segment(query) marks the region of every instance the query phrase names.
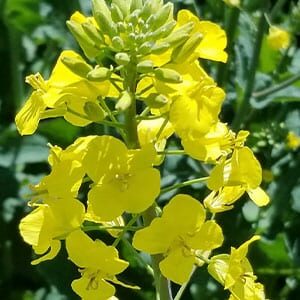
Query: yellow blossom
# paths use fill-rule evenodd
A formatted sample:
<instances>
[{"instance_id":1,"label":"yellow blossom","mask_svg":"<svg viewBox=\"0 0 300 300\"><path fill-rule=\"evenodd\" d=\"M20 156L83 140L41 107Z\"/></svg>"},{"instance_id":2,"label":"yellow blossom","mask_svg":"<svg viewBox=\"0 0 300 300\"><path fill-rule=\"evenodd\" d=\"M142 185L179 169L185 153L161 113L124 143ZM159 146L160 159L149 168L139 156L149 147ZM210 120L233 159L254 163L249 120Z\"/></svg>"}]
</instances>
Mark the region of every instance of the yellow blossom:
<instances>
[{"instance_id":1,"label":"yellow blossom","mask_svg":"<svg viewBox=\"0 0 300 300\"><path fill-rule=\"evenodd\" d=\"M269 33L267 37L267 41L270 47L275 50L286 49L290 44L290 34L286 31L276 26L271 26L269 29Z\"/></svg>"},{"instance_id":2,"label":"yellow blossom","mask_svg":"<svg viewBox=\"0 0 300 300\"><path fill-rule=\"evenodd\" d=\"M212 250L221 246L223 239L222 231L218 224L214 221L205 221L205 209L197 200L190 196L181 194L176 196L164 207L161 218L155 218L149 226L135 233L133 240L133 246L137 249L152 254L163 254L164 258L159 265L161 271L164 276L177 283L182 284L188 280L193 268L194 264L201 264L197 255L202 254L203 256Z\"/></svg>"},{"instance_id":3,"label":"yellow blossom","mask_svg":"<svg viewBox=\"0 0 300 300\"><path fill-rule=\"evenodd\" d=\"M242 147L234 150L231 158L227 160L224 158L213 169L207 182L208 187L215 192L218 191L224 187L237 187L243 192L247 191L250 198L259 206L263 206L269 204L269 197L259 186L262 180L262 170L260 165L251 150L247 147ZM229 202L229 204L236 200L234 196Z\"/></svg>"},{"instance_id":4,"label":"yellow blossom","mask_svg":"<svg viewBox=\"0 0 300 300\"><path fill-rule=\"evenodd\" d=\"M296 134L294 132L290 131L287 136L287 145L290 149L295 150L298 148L299 148L300 144L300 137Z\"/></svg>"},{"instance_id":5,"label":"yellow blossom","mask_svg":"<svg viewBox=\"0 0 300 300\"><path fill-rule=\"evenodd\" d=\"M71 198L67 198L62 200L47 200L46 203L39 206L21 220L19 227L21 235L26 243L31 244L35 253L42 256L32 262L32 264L37 264L43 261L53 259L60 250L61 244L60 240L64 239L72 231L80 227L84 219L84 214L85 210L84 205L77 200Z\"/></svg>"},{"instance_id":6,"label":"yellow blossom","mask_svg":"<svg viewBox=\"0 0 300 300\"><path fill-rule=\"evenodd\" d=\"M90 143L83 162L85 170L94 183L88 195L89 208L104 221L110 221L121 215L123 212L138 213L142 212L150 206L158 195L160 190L160 172L152 167L156 157L156 154L153 146L149 144L138 150L128 150L126 146L119 140L110 136L95 137ZM147 183L147 189L143 188Z\"/></svg>"},{"instance_id":7,"label":"yellow blossom","mask_svg":"<svg viewBox=\"0 0 300 300\"><path fill-rule=\"evenodd\" d=\"M257 300L263 300L265 299L263 287L260 283L254 282L256 281L256 277L253 273L251 265L246 257L248 250L249 245L253 242L259 239L259 236L253 236L252 238L244 243L238 248L231 247L231 251L230 255L224 254L217 255L211 258L208 268L209 273L219 282L223 285L225 289L229 289L231 293L230 300L246 300L250 299Z\"/></svg>"},{"instance_id":8,"label":"yellow blossom","mask_svg":"<svg viewBox=\"0 0 300 300\"><path fill-rule=\"evenodd\" d=\"M75 230L66 238L66 246L69 257L70 260L80 268L81 278L74 280L71 285L73 290L84 300L106 300L115 294L115 287L110 283L119 284L127 287L131 287L119 281L115 276L116 275L122 272L127 268L128 264L126 261L119 259L117 250L114 247L105 245L102 241L98 240L94 241L83 232L80 230Z\"/></svg>"}]
</instances>

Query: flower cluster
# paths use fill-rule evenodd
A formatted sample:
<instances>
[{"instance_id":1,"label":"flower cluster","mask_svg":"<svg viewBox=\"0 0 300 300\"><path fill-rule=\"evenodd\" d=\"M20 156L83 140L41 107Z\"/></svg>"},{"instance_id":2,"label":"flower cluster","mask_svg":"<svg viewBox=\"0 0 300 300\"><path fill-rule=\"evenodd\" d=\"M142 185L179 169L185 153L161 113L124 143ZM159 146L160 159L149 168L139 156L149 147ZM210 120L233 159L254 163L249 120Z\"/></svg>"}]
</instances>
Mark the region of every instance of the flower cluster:
<instances>
[{"instance_id":1,"label":"flower cluster","mask_svg":"<svg viewBox=\"0 0 300 300\"><path fill-rule=\"evenodd\" d=\"M33 261L34 264L54 258L61 248L61 241L65 240L69 259L80 268L81 278L73 281L72 288L83 299L110 299L115 293L115 288L111 283L133 288L119 281L116 276L128 267L128 262L119 258L116 246L126 230L137 221L144 227L134 234L132 246L151 255L161 255L158 268L163 276L178 284L187 283L195 266L200 267L207 263L210 274L232 293L231 299L264 299L263 287L258 283L246 256L248 244L256 238L247 242L237 249L232 248L230 255L224 254L211 257L213 250L221 246L224 238L221 227L210 216L233 208L234 203L246 192L259 207L265 205L270 201L267 195L260 187L262 176L261 166L250 149L244 144L249 133L243 130L236 134L218 119L225 93L206 72L201 65L199 58L226 63L226 34L217 24L202 20L187 10L178 11L176 20L173 15L173 5L159 0L112 0L110 5L103 0L92 0L93 16L87 17L78 12L73 14L67 24L87 59L70 50L62 51L48 81L39 74L27 76L26 81L35 89L16 117L17 128L22 135L33 134L37 128L39 121L47 118L62 117L75 126L84 126L94 123L116 128L116 137L107 135L81 137L65 149L51 145L49 160L51 171L40 183L32 187L31 212L21 220L20 231L25 241L32 246L35 253L42 256ZM211 191L203 203L189 195L179 194L172 198L160 214L156 201L160 194L160 172L154 167L161 164L168 152L164 150L171 135L180 139L184 152L200 163L214 164L206 184ZM99 240L93 240L85 233L88 224L95 224L106 229L117 241L110 247ZM124 214L133 218L124 227Z\"/></svg>"}]
</instances>

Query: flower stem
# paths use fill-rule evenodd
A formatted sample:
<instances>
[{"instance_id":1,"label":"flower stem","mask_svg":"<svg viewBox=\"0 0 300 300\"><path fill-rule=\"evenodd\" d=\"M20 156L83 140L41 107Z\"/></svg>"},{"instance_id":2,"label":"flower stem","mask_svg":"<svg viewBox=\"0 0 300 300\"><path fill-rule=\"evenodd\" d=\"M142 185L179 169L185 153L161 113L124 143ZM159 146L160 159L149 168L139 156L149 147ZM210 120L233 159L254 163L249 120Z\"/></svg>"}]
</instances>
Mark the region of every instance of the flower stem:
<instances>
[{"instance_id":1,"label":"flower stem","mask_svg":"<svg viewBox=\"0 0 300 300\"><path fill-rule=\"evenodd\" d=\"M300 73L299 73L292 76L286 80L280 83L279 84L263 90L259 91L253 93L252 96L256 98L265 98L265 97L270 95L271 94L281 90L287 87L300 80Z\"/></svg>"},{"instance_id":2,"label":"flower stem","mask_svg":"<svg viewBox=\"0 0 300 300\"><path fill-rule=\"evenodd\" d=\"M179 183L173 185L165 188L161 189L161 194L163 194L172 190L183 187L188 186L193 184L202 182L207 180L210 177L201 177L203 178L198 178L194 179Z\"/></svg>"},{"instance_id":3,"label":"flower stem","mask_svg":"<svg viewBox=\"0 0 300 300\"><path fill-rule=\"evenodd\" d=\"M259 57L261 49L263 38L267 24L267 22L265 18L265 14L269 5L269 1L261 1L261 13L257 30L256 38L253 49L252 57L250 62L250 66L248 72L248 77L243 98L240 104L237 109L235 117L232 123L233 130L238 130L245 121L245 117L246 117L249 111L250 105L250 100L253 90L255 81L256 71L259 61Z\"/></svg>"}]
</instances>

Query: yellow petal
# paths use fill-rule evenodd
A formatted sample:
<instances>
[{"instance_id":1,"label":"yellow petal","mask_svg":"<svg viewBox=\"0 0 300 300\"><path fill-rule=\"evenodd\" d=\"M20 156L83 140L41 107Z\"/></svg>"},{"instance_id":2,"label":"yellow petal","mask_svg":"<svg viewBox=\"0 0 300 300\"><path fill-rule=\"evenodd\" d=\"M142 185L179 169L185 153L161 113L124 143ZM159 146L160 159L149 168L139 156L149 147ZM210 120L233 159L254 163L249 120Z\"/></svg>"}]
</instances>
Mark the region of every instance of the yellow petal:
<instances>
[{"instance_id":1,"label":"yellow petal","mask_svg":"<svg viewBox=\"0 0 300 300\"><path fill-rule=\"evenodd\" d=\"M252 201L258 206L264 206L268 204L270 200L269 197L265 191L259 187L252 189L247 190L247 192Z\"/></svg>"},{"instance_id":2,"label":"yellow petal","mask_svg":"<svg viewBox=\"0 0 300 300\"><path fill-rule=\"evenodd\" d=\"M174 282L181 285L188 281L192 272L195 260L193 256L187 256L183 254L184 249L182 248L176 248L169 253L168 256L159 263L159 267L163 275L164 276Z\"/></svg>"},{"instance_id":3,"label":"yellow petal","mask_svg":"<svg viewBox=\"0 0 300 300\"><path fill-rule=\"evenodd\" d=\"M58 240L52 240L50 244L50 248L49 252L42 256L37 259L34 260L30 263L33 265L39 264L39 263L44 261L53 259L58 253L61 247L61 242Z\"/></svg>"}]
</instances>

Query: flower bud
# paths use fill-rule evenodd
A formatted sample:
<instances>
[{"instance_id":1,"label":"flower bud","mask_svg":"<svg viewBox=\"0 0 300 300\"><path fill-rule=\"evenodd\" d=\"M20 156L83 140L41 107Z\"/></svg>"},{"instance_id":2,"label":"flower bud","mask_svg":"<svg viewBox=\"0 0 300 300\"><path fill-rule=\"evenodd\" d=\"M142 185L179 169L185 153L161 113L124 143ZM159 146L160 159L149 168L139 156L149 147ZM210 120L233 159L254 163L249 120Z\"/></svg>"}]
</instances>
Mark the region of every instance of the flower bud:
<instances>
[{"instance_id":1,"label":"flower bud","mask_svg":"<svg viewBox=\"0 0 300 300\"><path fill-rule=\"evenodd\" d=\"M133 12L138 9L140 9L138 10L142 9L143 5L143 0L131 0L131 2L130 11Z\"/></svg>"},{"instance_id":2,"label":"flower bud","mask_svg":"<svg viewBox=\"0 0 300 300\"><path fill-rule=\"evenodd\" d=\"M73 35L88 58L92 58L96 57L99 51L96 46L93 40L91 40L87 34L84 31L81 25L81 24L75 22L75 21L70 20L66 22L67 26Z\"/></svg>"},{"instance_id":3,"label":"flower bud","mask_svg":"<svg viewBox=\"0 0 300 300\"><path fill-rule=\"evenodd\" d=\"M118 51L122 51L120 50L124 49L124 41L120 38L122 37L116 36L115 35L112 39L112 44L113 48L117 50Z\"/></svg>"},{"instance_id":4,"label":"flower bud","mask_svg":"<svg viewBox=\"0 0 300 300\"><path fill-rule=\"evenodd\" d=\"M144 43L139 47L138 52L139 54L146 55L150 53L151 53L152 48L154 45L154 43L153 42L149 42L149 41Z\"/></svg>"},{"instance_id":5,"label":"flower bud","mask_svg":"<svg viewBox=\"0 0 300 300\"><path fill-rule=\"evenodd\" d=\"M92 70L88 73L86 77L90 80L93 81L100 82L109 79L111 75L112 71L110 69L103 67L96 67L96 68Z\"/></svg>"},{"instance_id":6,"label":"flower bud","mask_svg":"<svg viewBox=\"0 0 300 300\"><path fill-rule=\"evenodd\" d=\"M112 0L112 4L118 7L122 14L125 19L129 14L130 10L130 1L126 0Z\"/></svg>"},{"instance_id":7,"label":"flower bud","mask_svg":"<svg viewBox=\"0 0 300 300\"><path fill-rule=\"evenodd\" d=\"M271 26L269 30L269 33L267 37L267 41L270 47L275 50L286 49L290 44L290 36L288 32L276 26Z\"/></svg>"},{"instance_id":8,"label":"flower bud","mask_svg":"<svg viewBox=\"0 0 300 300\"><path fill-rule=\"evenodd\" d=\"M181 83L182 81L182 79L179 73L176 71L172 69L164 68L158 68L154 70L154 72L155 76L158 80L169 83Z\"/></svg>"},{"instance_id":9,"label":"flower bud","mask_svg":"<svg viewBox=\"0 0 300 300\"><path fill-rule=\"evenodd\" d=\"M106 115L105 111L96 103L94 102L89 102L91 101L84 103L84 111L88 117L90 121L98 122L104 119Z\"/></svg>"},{"instance_id":10,"label":"flower bud","mask_svg":"<svg viewBox=\"0 0 300 300\"><path fill-rule=\"evenodd\" d=\"M81 25L83 29L83 30L88 37L97 44L103 44L103 39L101 34L93 24L89 22L84 22L86 23L82 23Z\"/></svg>"},{"instance_id":11,"label":"flower bud","mask_svg":"<svg viewBox=\"0 0 300 300\"><path fill-rule=\"evenodd\" d=\"M92 7L93 9L93 14L96 21L100 28L103 33L107 33L110 37L113 37L117 35L117 27L115 23L114 23L112 19L110 10L107 6L105 0L94 0L92 1L93 5Z\"/></svg>"},{"instance_id":12,"label":"flower bud","mask_svg":"<svg viewBox=\"0 0 300 300\"><path fill-rule=\"evenodd\" d=\"M127 53L121 52L122 53L117 53L115 56L115 60L118 65L127 65L130 61L130 57Z\"/></svg>"},{"instance_id":13,"label":"flower bud","mask_svg":"<svg viewBox=\"0 0 300 300\"><path fill-rule=\"evenodd\" d=\"M168 103L168 98L165 96L161 94L152 93L145 99L145 103L151 108L156 108L158 109L162 107Z\"/></svg>"},{"instance_id":14,"label":"flower bud","mask_svg":"<svg viewBox=\"0 0 300 300\"><path fill-rule=\"evenodd\" d=\"M172 32L169 36L162 40L164 42L168 43L173 47L174 47L178 46L186 41L189 37L189 35L192 30L194 26L194 24L193 22L189 22L179 28L178 30Z\"/></svg>"},{"instance_id":15,"label":"flower bud","mask_svg":"<svg viewBox=\"0 0 300 300\"><path fill-rule=\"evenodd\" d=\"M153 63L151 60L144 60L146 61L141 61L141 62L137 64L137 72L141 73L145 73L145 74L153 71L154 64Z\"/></svg>"},{"instance_id":16,"label":"flower bud","mask_svg":"<svg viewBox=\"0 0 300 300\"><path fill-rule=\"evenodd\" d=\"M116 105L115 108L120 111L124 111L129 108L132 103L132 96L129 92L125 91L121 93L121 96Z\"/></svg>"},{"instance_id":17,"label":"flower bud","mask_svg":"<svg viewBox=\"0 0 300 300\"><path fill-rule=\"evenodd\" d=\"M201 41L203 37L204 36L200 33L195 33L182 45L174 49L172 53L172 61L176 62L177 63L181 63L190 57L198 46Z\"/></svg>"},{"instance_id":18,"label":"flower bud","mask_svg":"<svg viewBox=\"0 0 300 300\"><path fill-rule=\"evenodd\" d=\"M86 63L83 59L72 57L71 57L66 56L61 58L62 63L71 71L77 75L82 77L86 77L86 76L92 69L92 67Z\"/></svg>"},{"instance_id":19,"label":"flower bud","mask_svg":"<svg viewBox=\"0 0 300 300\"><path fill-rule=\"evenodd\" d=\"M154 45L151 50L151 53L156 54L161 54L168 50L170 48L170 44L165 42L160 42L162 43L156 44Z\"/></svg>"},{"instance_id":20,"label":"flower bud","mask_svg":"<svg viewBox=\"0 0 300 300\"><path fill-rule=\"evenodd\" d=\"M111 8L111 16L113 20L113 21L117 23L118 22L123 21L124 17L121 10L120 9L116 4L112 3Z\"/></svg>"},{"instance_id":21,"label":"flower bud","mask_svg":"<svg viewBox=\"0 0 300 300\"><path fill-rule=\"evenodd\" d=\"M173 16L173 4L171 3L167 3L156 13L153 15L151 15L147 22L150 26L151 29L154 30L160 27L170 20L170 16Z\"/></svg>"}]
</instances>

